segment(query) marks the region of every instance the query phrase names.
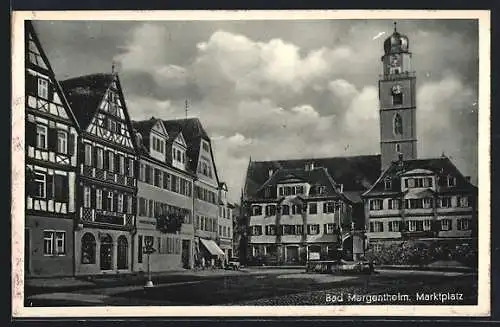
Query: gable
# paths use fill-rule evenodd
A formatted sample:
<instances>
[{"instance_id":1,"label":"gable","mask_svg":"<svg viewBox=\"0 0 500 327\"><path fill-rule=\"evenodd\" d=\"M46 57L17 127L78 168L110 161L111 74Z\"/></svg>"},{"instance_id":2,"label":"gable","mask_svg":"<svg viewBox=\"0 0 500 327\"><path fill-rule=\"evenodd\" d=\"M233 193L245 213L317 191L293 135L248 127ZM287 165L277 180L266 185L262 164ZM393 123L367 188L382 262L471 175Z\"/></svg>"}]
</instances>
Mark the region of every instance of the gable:
<instances>
[{"instance_id":1,"label":"gable","mask_svg":"<svg viewBox=\"0 0 500 327\"><path fill-rule=\"evenodd\" d=\"M168 139L168 134L161 120L158 120L156 124L152 127L152 131L163 136L167 139Z\"/></svg>"},{"instance_id":2,"label":"gable","mask_svg":"<svg viewBox=\"0 0 500 327\"><path fill-rule=\"evenodd\" d=\"M28 61L33 65L41 68L46 70L50 70L48 62L46 60L42 54L42 50L41 50L37 41L38 41L31 30L30 32L29 30L27 39L28 45L26 48Z\"/></svg>"},{"instance_id":3,"label":"gable","mask_svg":"<svg viewBox=\"0 0 500 327\"><path fill-rule=\"evenodd\" d=\"M211 184L218 186L218 178L216 172L215 161L213 157L213 153L209 142L205 141L207 140L199 139L199 145L200 149L199 154L197 168L197 176L202 180ZM205 143L208 144L208 147L203 147L203 142L207 142Z\"/></svg>"},{"instance_id":4,"label":"gable","mask_svg":"<svg viewBox=\"0 0 500 327\"><path fill-rule=\"evenodd\" d=\"M185 148L187 147L186 142L182 134L182 132L180 132L175 139L175 143L176 143L184 147Z\"/></svg>"},{"instance_id":5,"label":"gable","mask_svg":"<svg viewBox=\"0 0 500 327\"><path fill-rule=\"evenodd\" d=\"M129 124L122 98L115 80L109 86L101 100L98 106L98 109L91 122L86 129L87 132L97 137L126 148L134 149L132 134L129 128Z\"/></svg>"},{"instance_id":6,"label":"gable","mask_svg":"<svg viewBox=\"0 0 500 327\"><path fill-rule=\"evenodd\" d=\"M26 102L27 108L55 116L62 119L67 120L76 126L78 125L67 103L61 88L55 77L48 60L43 50L34 30L31 23L27 23L25 45L26 58L25 79Z\"/></svg>"}]
</instances>

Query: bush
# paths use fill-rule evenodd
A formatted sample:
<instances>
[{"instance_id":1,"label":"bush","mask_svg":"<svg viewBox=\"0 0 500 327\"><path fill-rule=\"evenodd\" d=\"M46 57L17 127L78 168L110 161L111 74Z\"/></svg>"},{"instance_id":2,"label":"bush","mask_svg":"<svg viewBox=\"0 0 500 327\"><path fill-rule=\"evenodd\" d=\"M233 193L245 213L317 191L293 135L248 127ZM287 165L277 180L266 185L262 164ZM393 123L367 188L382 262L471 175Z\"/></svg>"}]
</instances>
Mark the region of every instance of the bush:
<instances>
[{"instance_id":1,"label":"bush","mask_svg":"<svg viewBox=\"0 0 500 327\"><path fill-rule=\"evenodd\" d=\"M365 258L372 261L377 264L382 265L415 265L424 266L436 261L442 261L454 260L470 267L477 266L477 248L467 244L457 245L457 246L443 242L438 243L436 242L427 244L422 242L410 241L402 241L404 242L380 243L380 251L375 251L372 246L365 252Z\"/></svg>"}]
</instances>

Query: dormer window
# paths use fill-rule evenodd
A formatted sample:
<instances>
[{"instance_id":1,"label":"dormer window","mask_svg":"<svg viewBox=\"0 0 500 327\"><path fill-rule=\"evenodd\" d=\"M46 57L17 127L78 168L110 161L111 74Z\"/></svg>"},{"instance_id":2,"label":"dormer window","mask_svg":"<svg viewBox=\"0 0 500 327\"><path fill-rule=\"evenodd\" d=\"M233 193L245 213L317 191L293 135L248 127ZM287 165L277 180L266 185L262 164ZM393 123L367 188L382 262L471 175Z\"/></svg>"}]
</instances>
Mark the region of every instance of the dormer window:
<instances>
[{"instance_id":1,"label":"dormer window","mask_svg":"<svg viewBox=\"0 0 500 327\"><path fill-rule=\"evenodd\" d=\"M186 161L186 157L185 150L180 148L176 146L175 145L172 149L172 163L175 165L179 168L184 169L184 168Z\"/></svg>"},{"instance_id":2,"label":"dormer window","mask_svg":"<svg viewBox=\"0 0 500 327\"><path fill-rule=\"evenodd\" d=\"M456 178L452 176L448 176L448 187L452 187L456 186Z\"/></svg>"},{"instance_id":3,"label":"dormer window","mask_svg":"<svg viewBox=\"0 0 500 327\"><path fill-rule=\"evenodd\" d=\"M392 183L391 178L390 180L389 178L385 180L385 190L391 190L392 188Z\"/></svg>"},{"instance_id":4,"label":"dormer window","mask_svg":"<svg viewBox=\"0 0 500 327\"><path fill-rule=\"evenodd\" d=\"M155 136L152 136L152 141L153 150L162 153L164 153L165 149L165 144L164 140Z\"/></svg>"},{"instance_id":5,"label":"dormer window","mask_svg":"<svg viewBox=\"0 0 500 327\"><path fill-rule=\"evenodd\" d=\"M324 186L318 186L318 194L325 194L326 192L326 187Z\"/></svg>"}]
</instances>

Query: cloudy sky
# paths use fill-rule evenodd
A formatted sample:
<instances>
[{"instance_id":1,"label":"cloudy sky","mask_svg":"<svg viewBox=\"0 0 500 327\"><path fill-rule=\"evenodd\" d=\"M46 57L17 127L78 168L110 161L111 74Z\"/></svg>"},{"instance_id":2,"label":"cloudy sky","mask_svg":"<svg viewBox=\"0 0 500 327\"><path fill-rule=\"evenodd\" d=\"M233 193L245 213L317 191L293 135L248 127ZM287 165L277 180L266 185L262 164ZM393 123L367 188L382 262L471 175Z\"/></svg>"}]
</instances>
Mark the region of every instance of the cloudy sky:
<instances>
[{"instance_id":1,"label":"cloudy sky","mask_svg":"<svg viewBox=\"0 0 500 327\"><path fill-rule=\"evenodd\" d=\"M153 116L165 119L183 118L185 99L189 101L189 116L199 117L212 139L220 177L228 183L234 201L238 198L250 156L254 160L355 155L379 153L379 134L377 86L384 40L393 31L393 21L387 20L253 21L179 21L87 22L39 21L34 24L58 79L99 72L110 72L113 60L117 63L128 108L132 119L147 119ZM398 30L409 37L414 67L417 73L417 119L418 149L420 157L440 156L443 152L450 157L464 174L477 181L478 28L476 20L407 20L398 22Z\"/></svg>"}]
</instances>

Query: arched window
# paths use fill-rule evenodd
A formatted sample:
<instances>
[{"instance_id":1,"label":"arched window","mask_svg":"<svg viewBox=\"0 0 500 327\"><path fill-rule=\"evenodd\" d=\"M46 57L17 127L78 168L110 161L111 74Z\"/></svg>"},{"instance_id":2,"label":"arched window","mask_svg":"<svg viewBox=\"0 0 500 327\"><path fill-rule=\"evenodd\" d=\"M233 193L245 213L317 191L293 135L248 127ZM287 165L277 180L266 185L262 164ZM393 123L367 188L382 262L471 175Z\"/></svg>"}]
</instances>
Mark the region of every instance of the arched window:
<instances>
[{"instance_id":1,"label":"arched window","mask_svg":"<svg viewBox=\"0 0 500 327\"><path fill-rule=\"evenodd\" d=\"M127 269L128 267L128 242L126 237L122 235L118 238L117 249L117 268L120 269Z\"/></svg>"},{"instance_id":2,"label":"arched window","mask_svg":"<svg viewBox=\"0 0 500 327\"><path fill-rule=\"evenodd\" d=\"M84 264L95 264L96 256L96 240L92 233L85 233L82 238L81 241L81 263Z\"/></svg>"},{"instance_id":3,"label":"arched window","mask_svg":"<svg viewBox=\"0 0 500 327\"><path fill-rule=\"evenodd\" d=\"M403 123L402 118L397 112L394 117L393 124L394 134L397 135L402 135L403 133Z\"/></svg>"}]
</instances>

